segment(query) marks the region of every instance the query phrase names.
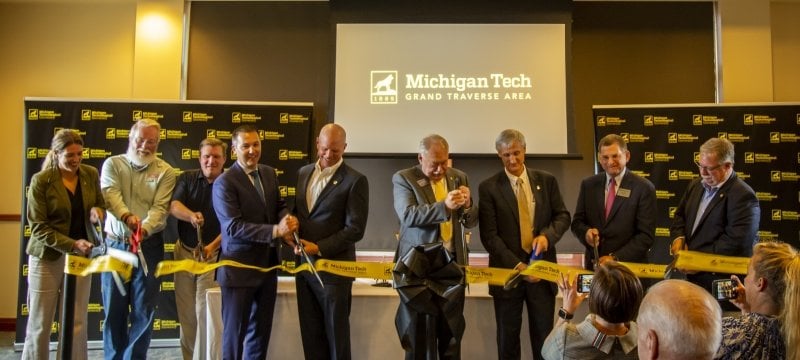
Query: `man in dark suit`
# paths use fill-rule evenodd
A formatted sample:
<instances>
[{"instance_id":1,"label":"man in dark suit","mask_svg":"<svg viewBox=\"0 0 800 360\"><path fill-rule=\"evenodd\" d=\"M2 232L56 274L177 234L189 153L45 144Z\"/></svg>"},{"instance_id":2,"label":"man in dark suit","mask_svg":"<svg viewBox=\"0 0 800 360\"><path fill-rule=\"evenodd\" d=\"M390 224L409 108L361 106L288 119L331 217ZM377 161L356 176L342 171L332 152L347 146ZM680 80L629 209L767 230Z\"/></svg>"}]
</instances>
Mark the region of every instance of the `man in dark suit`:
<instances>
[{"instance_id":1,"label":"man in dark suit","mask_svg":"<svg viewBox=\"0 0 800 360\"><path fill-rule=\"evenodd\" d=\"M586 269L594 269L595 261L593 248L598 246L599 264L612 259L625 262L646 263L648 251L654 242L656 202L655 188L651 182L629 171L626 167L630 154L623 138L615 134L608 134L599 141L598 152L598 161L605 172L587 178L582 181L579 195L571 226L573 233L586 248L584 260Z\"/></svg>"},{"instance_id":2,"label":"man in dark suit","mask_svg":"<svg viewBox=\"0 0 800 360\"><path fill-rule=\"evenodd\" d=\"M279 194L275 170L270 167L259 163L261 152L261 143L256 128L250 125L244 125L235 129L232 135L232 144L236 157L236 162L216 180L213 189L213 205L219 219L222 233L220 260L232 260L249 265L267 267L279 264L277 247L284 241L294 246L292 241L283 240L297 229L297 219L287 214L286 204ZM277 289L277 272L264 273L254 270L226 266L217 269L216 278L221 287L223 331L222 347L223 359L262 359L266 358L271 329Z\"/></svg>"},{"instance_id":3,"label":"man in dark suit","mask_svg":"<svg viewBox=\"0 0 800 360\"><path fill-rule=\"evenodd\" d=\"M670 250L672 254L684 249L713 254L742 257L751 257L754 244L758 241L757 234L760 218L760 208L758 200L753 189L737 176L733 169L734 159L734 146L729 140L721 138L711 138L700 146L699 157L696 162L701 177L691 181L678 206L670 229L673 240ZM730 274L720 274L705 272L687 273L687 279L711 292L712 281L716 279L729 278ZM726 302L721 304L724 311L737 311L733 305Z\"/></svg>"},{"instance_id":4,"label":"man in dark suit","mask_svg":"<svg viewBox=\"0 0 800 360\"><path fill-rule=\"evenodd\" d=\"M461 171L450 167L449 158L449 146L446 140L439 135L429 135L420 141L418 159L419 165L396 172L392 179L393 185L394 207L400 223L399 242L395 257L395 262L419 245L442 243L444 247L456 260L459 265L468 265L468 250L462 240L462 225L458 222L462 220L465 228L475 227L477 220L477 209L472 203L467 175ZM406 359L419 359L427 356L436 358L436 354L426 354L426 348L437 349L439 358L444 359L460 359L460 343L463 335L465 322L463 316L464 295L463 290L452 305L457 309L458 319L452 319L456 326L450 327L442 314L426 316L432 316L437 329L434 334L412 330L425 326L426 314L418 312L403 302L400 302L396 321L402 346L406 351ZM401 332L401 328L412 329Z\"/></svg>"},{"instance_id":5,"label":"man in dark suit","mask_svg":"<svg viewBox=\"0 0 800 360\"><path fill-rule=\"evenodd\" d=\"M346 131L338 124L327 124L321 130L316 142L318 161L299 169L295 211L300 225L299 230L302 245L312 260L317 258L350 261L356 261L355 243L363 238L367 220L369 191L367 177L344 163L343 154L346 147ZM302 272L296 276L297 300L304 354L306 359L335 359L346 360L351 358L349 315L351 308L351 293L353 279L324 272L318 273L324 282L324 289L314 275L308 272Z\"/></svg>"},{"instance_id":6,"label":"man in dark suit","mask_svg":"<svg viewBox=\"0 0 800 360\"><path fill-rule=\"evenodd\" d=\"M531 256L556 263L556 244L570 225L570 215L564 204L555 178L547 172L526 168L524 163L526 146L524 135L517 130L509 129L501 132L495 143L496 150L505 168L479 185L480 231L481 240L489 255L489 267L523 270L527 267ZM527 277L517 287L507 290L500 286L490 286L489 292L493 296L497 331L498 359L520 359L520 337L523 303L527 306L532 352L536 359L540 359L543 342L552 329L555 307L556 285L533 277Z\"/></svg>"}]
</instances>

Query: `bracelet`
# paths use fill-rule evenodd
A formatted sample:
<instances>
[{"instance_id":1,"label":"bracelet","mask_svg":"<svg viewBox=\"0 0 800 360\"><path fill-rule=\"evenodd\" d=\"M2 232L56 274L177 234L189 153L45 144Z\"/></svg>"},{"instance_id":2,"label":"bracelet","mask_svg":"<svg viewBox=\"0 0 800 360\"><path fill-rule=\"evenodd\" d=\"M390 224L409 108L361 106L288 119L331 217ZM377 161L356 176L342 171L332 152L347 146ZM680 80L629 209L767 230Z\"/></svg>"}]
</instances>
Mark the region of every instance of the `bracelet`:
<instances>
[{"instance_id":1,"label":"bracelet","mask_svg":"<svg viewBox=\"0 0 800 360\"><path fill-rule=\"evenodd\" d=\"M562 307L561 307L558 312L558 316L563 319L565 320L569 320L573 319L574 315L568 312Z\"/></svg>"}]
</instances>

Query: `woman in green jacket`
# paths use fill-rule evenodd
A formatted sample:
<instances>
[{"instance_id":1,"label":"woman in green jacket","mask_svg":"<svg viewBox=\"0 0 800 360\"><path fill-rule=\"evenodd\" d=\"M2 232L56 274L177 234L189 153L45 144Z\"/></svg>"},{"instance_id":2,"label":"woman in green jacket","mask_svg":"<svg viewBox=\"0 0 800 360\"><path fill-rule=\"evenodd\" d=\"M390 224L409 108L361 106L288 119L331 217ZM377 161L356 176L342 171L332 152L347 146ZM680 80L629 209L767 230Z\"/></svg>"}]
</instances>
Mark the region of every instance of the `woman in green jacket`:
<instances>
[{"instance_id":1,"label":"woman in green jacket","mask_svg":"<svg viewBox=\"0 0 800 360\"><path fill-rule=\"evenodd\" d=\"M75 130L64 129L57 132L53 137L50 151L45 159L42 169L33 176L28 192L27 217L32 232L26 250L28 254L28 305L29 315L22 359L47 359L49 355L49 345L51 326L59 298L59 291L64 276L65 252L87 256L96 240L90 226L94 223L102 222L104 217L104 200L101 192L97 168L81 164L83 149L83 140ZM61 329L73 332L72 359L87 358L86 312L90 291L91 277L76 277L74 329Z\"/></svg>"}]
</instances>

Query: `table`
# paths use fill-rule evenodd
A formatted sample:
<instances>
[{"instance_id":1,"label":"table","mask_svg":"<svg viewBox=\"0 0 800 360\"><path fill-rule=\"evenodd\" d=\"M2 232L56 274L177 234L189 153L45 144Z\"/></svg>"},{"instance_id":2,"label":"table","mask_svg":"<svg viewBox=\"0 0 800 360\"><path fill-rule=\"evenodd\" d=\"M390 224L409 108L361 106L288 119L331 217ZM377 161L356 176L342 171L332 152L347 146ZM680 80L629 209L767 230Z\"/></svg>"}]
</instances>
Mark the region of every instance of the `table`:
<instances>
[{"instance_id":1,"label":"table","mask_svg":"<svg viewBox=\"0 0 800 360\"><path fill-rule=\"evenodd\" d=\"M351 323L351 341L353 360L370 359L393 360L401 360L405 357L396 332L394 321L399 299L396 291L389 287L374 287L374 280L364 279L356 279L353 285L353 299L350 319ZM488 292L487 284L470 284L470 291L466 298L464 310L466 328L462 343L462 353L467 359L497 358L495 323L492 299ZM298 318L294 278L280 276L268 359L282 359L302 357L302 348ZM220 292L218 288L207 290L207 359L221 359L221 334L222 329ZM522 329L522 358L532 358L528 337L527 315L523 314ZM575 318L582 319L586 314L586 307L584 303ZM559 295L555 305L560 308L561 300Z\"/></svg>"}]
</instances>

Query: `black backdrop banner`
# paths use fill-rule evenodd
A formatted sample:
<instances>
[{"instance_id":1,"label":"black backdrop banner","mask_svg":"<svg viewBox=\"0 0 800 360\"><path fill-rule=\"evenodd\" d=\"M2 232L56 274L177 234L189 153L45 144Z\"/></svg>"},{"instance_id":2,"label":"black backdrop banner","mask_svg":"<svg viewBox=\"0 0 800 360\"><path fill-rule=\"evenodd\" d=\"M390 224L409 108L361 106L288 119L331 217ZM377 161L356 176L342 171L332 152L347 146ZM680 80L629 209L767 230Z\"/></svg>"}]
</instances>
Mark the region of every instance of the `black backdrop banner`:
<instances>
[{"instance_id":1,"label":"black backdrop banner","mask_svg":"<svg viewBox=\"0 0 800 360\"><path fill-rule=\"evenodd\" d=\"M76 129L84 138L83 163L94 166L100 170L106 157L126 152L129 131L134 121L146 118L157 120L162 126L158 155L174 167L177 173L199 167L199 144L205 137L215 137L230 144L231 133L238 125L253 124L258 130L262 145L261 162L276 168L280 191L291 207L294 200L297 171L314 157L310 152L313 103L233 102L102 100L39 98L25 98L23 187L22 211L25 215L27 188L33 175L40 170L44 158L48 153L52 137L57 130L64 128ZM161 278L161 296L155 312L153 346L178 344L173 339L179 338L179 325L175 306L173 277L169 275ZM22 219L19 284L15 347L20 348L24 340L28 316L27 299L27 257L25 250L30 234L30 227L24 214ZM103 306L101 298L99 276L94 276L88 310L88 337L90 341L102 341ZM172 259L176 231L173 226L168 226L165 244L165 259ZM56 314L52 328L51 341L56 341L60 315ZM236 160L230 150L226 168Z\"/></svg>"},{"instance_id":2,"label":"black backdrop banner","mask_svg":"<svg viewBox=\"0 0 800 360\"><path fill-rule=\"evenodd\" d=\"M655 185L657 198L656 242L651 252L651 260L658 263L666 263L671 260L667 250L670 242L669 229L674 213L689 182L700 175L693 161L699 157L698 151L701 144L711 137L725 137L735 145L735 172L754 189L760 202L761 216L758 235L761 240L777 240L786 242L798 248L800 244L798 225L800 218L800 183L797 170L800 162L800 104L771 103L726 105L718 104L605 106L593 106L596 143L604 136L611 133L618 133L625 139L632 154L628 169L648 179Z\"/></svg>"}]
</instances>

